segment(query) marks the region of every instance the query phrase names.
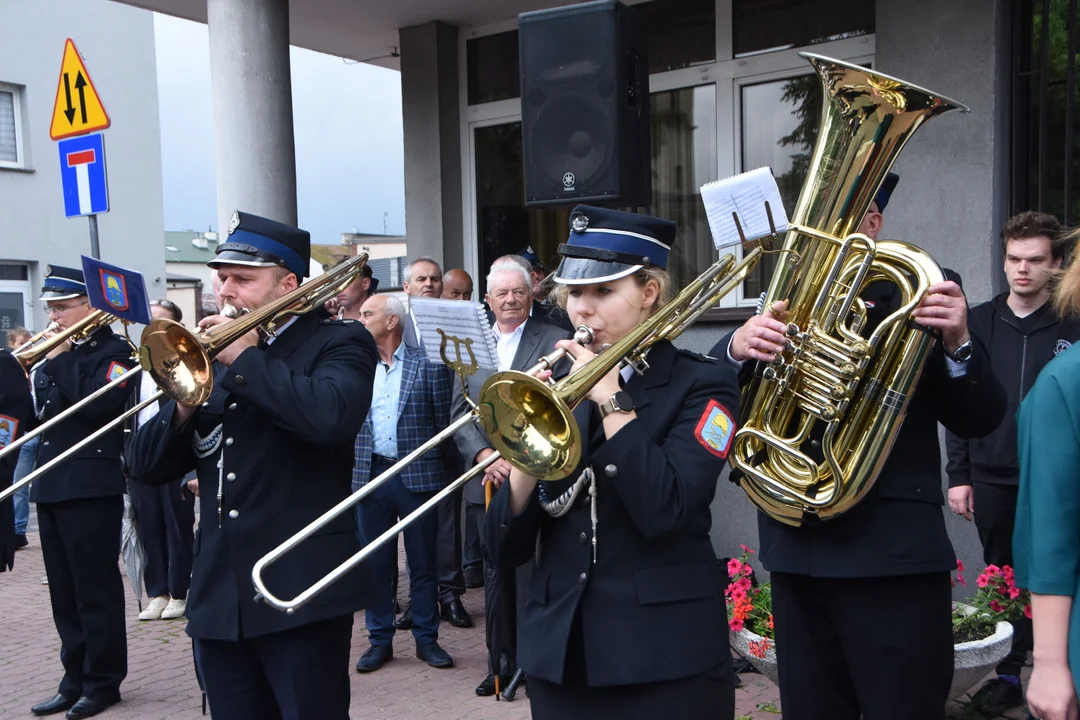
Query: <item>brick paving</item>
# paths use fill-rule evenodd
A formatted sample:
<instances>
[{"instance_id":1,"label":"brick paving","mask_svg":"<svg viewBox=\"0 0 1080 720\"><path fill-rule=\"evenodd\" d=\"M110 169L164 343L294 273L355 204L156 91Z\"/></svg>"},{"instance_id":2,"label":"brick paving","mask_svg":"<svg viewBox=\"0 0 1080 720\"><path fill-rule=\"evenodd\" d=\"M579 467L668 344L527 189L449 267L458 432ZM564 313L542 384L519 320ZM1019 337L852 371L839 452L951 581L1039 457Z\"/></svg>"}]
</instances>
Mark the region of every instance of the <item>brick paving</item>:
<instances>
[{"instance_id":1,"label":"brick paving","mask_svg":"<svg viewBox=\"0 0 1080 720\"><path fill-rule=\"evenodd\" d=\"M395 659L379 671L365 676L353 672L351 717L355 720L409 720L423 718L486 720L520 720L530 717L527 692L522 689L513 703L477 697L473 690L486 673L482 590L469 590L462 599L477 625L471 629L456 629L443 622L439 641L455 660L454 669L433 670L415 657L411 633L398 633L395 639ZM0 574L0 718L32 717L28 708L54 693L62 673L59 657L59 641L52 622L47 587L40 582L44 571L38 536L30 533L30 546L17 554L14 572ZM121 688L122 702L99 717L115 720L150 718L157 720L196 720L202 718L201 697L193 669L190 638L184 632L184 620L141 622L126 578L129 673ZM736 716L740 720L780 719L778 690L765 678L753 673L741 675L742 687L737 691ZM354 625L352 661L356 660L368 645L361 612ZM950 718L963 718L963 706L955 702L950 708ZM1017 709L1005 717L1022 720L1026 715Z\"/></svg>"}]
</instances>

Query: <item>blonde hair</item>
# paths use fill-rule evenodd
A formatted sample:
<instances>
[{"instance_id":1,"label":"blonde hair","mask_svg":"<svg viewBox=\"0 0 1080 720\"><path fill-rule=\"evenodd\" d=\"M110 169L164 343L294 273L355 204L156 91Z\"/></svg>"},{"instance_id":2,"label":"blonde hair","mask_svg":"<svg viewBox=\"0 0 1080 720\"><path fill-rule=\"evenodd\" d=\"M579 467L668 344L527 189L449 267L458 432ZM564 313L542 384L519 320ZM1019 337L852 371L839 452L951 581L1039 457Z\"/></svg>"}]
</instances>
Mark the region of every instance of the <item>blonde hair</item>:
<instances>
[{"instance_id":1,"label":"blonde hair","mask_svg":"<svg viewBox=\"0 0 1080 720\"><path fill-rule=\"evenodd\" d=\"M1076 252L1080 243L1080 226L1062 235L1063 244L1071 250L1072 261L1062 270L1056 274L1052 298L1053 305L1059 316L1080 316L1080 262L1076 262Z\"/></svg>"},{"instance_id":2,"label":"blonde hair","mask_svg":"<svg viewBox=\"0 0 1080 720\"><path fill-rule=\"evenodd\" d=\"M671 279L666 270L653 266L647 266L630 276L634 278L639 287L644 287L651 279L657 282L659 291L656 301L651 309L650 314L654 314L670 301L671 287ZM569 294L570 286L562 283L556 283L549 295L549 301L556 304L565 311Z\"/></svg>"}]
</instances>

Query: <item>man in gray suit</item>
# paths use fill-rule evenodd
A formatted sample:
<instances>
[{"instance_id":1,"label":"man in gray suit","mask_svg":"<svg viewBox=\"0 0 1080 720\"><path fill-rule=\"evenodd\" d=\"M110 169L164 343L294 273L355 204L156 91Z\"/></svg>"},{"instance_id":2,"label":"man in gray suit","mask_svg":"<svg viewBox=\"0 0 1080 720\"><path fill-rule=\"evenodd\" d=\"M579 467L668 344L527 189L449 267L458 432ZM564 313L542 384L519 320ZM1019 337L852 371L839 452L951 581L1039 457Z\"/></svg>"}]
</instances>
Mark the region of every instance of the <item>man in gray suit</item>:
<instances>
[{"instance_id":1,"label":"man in gray suit","mask_svg":"<svg viewBox=\"0 0 1080 720\"><path fill-rule=\"evenodd\" d=\"M531 277L522 263L500 258L492 266L488 275L486 301L495 316L492 330L498 351L499 371L528 369L543 356L554 351L556 342L570 336L565 329L546 324L530 316L533 300ZM510 465L500 458L487 469L483 478L474 478L465 486L466 526L466 551L464 566L482 563L477 551L485 510L484 483L490 482L498 488L509 475ZM474 423L466 426L454 436L466 467L471 467L487 458L494 450L480 426ZM503 687L513 671L514 655L514 630L513 626L500 628L505 659L497 670L489 659L489 675L476 689L477 694L483 696L494 694L496 670L500 673ZM507 572L500 576L495 568L483 561L486 605L490 605L497 581L499 591L512 608L515 588L514 575ZM482 368L468 378L468 394L475 403L481 388L494 371ZM452 418L469 410L459 384L455 384ZM555 377L567 372L569 365L564 363L555 367ZM493 628L488 633L489 652L490 648Z\"/></svg>"}]
</instances>

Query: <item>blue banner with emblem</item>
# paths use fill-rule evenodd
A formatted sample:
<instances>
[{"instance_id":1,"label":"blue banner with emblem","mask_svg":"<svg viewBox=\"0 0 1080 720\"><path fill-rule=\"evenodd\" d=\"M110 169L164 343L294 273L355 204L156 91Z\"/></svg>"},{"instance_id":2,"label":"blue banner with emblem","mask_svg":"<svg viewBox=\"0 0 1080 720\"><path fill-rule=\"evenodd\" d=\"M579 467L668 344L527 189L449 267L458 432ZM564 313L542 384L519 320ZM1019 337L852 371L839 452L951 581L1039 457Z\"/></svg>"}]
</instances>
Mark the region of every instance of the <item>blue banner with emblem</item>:
<instances>
[{"instance_id":1,"label":"blue banner with emblem","mask_svg":"<svg viewBox=\"0 0 1080 720\"><path fill-rule=\"evenodd\" d=\"M139 272L111 265L90 257L82 256L83 268L89 301L91 306L134 324L147 324L152 320L146 287L143 277Z\"/></svg>"}]
</instances>

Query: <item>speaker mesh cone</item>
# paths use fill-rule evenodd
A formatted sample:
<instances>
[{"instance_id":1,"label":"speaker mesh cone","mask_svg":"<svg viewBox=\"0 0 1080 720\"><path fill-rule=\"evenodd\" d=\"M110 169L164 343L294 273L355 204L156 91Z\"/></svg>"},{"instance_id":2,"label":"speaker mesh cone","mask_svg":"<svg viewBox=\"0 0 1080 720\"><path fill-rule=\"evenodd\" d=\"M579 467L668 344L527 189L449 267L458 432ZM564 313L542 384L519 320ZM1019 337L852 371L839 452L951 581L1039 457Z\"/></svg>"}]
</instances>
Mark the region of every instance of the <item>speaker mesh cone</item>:
<instances>
[{"instance_id":1,"label":"speaker mesh cone","mask_svg":"<svg viewBox=\"0 0 1080 720\"><path fill-rule=\"evenodd\" d=\"M530 136L529 156L533 167L539 171L547 182L572 190L572 185L587 185L606 170L614 153L612 126L615 121L601 104L582 96L568 96L557 99L538 113L533 125L534 131ZM568 174L573 175L573 182L567 185Z\"/></svg>"}]
</instances>

